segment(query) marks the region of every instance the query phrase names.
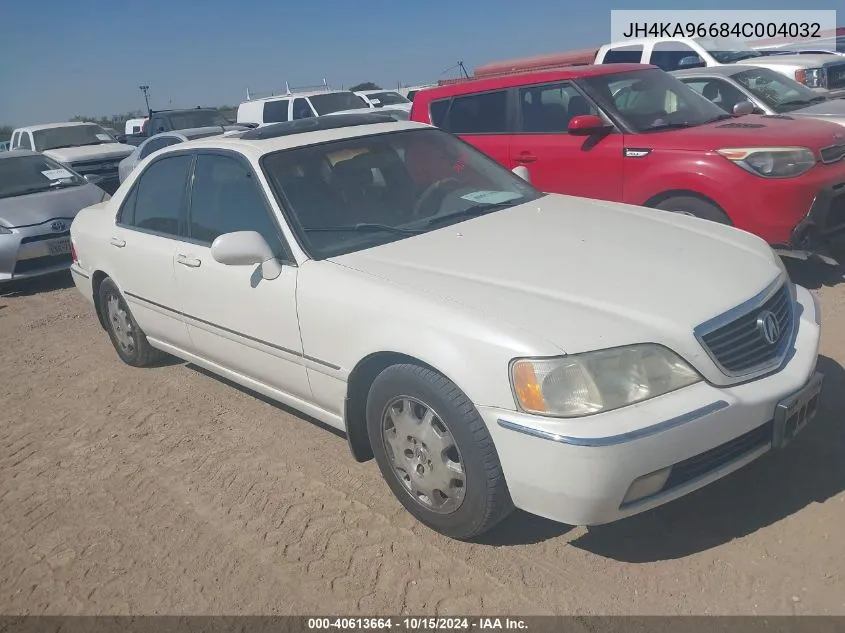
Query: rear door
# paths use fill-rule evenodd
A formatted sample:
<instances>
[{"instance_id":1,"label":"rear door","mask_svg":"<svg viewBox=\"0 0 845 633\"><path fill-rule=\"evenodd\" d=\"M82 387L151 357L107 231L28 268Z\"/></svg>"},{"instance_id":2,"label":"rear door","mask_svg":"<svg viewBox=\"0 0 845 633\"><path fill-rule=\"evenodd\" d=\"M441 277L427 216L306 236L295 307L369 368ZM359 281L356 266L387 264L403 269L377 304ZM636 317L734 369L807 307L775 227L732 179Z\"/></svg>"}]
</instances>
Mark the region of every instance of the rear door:
<instances>
[{"instance_id":1,"label":"rear door","mask_svg":"<svg viewBox=\"0 0 845 633\"><path fill-rule=\"evenodd\" d=\"M188 179L193 159L190 154L164 156L151 162L135 182L122 204L109 239L108 273L117 284L137 321L148 337L186 350L189 346L187 329L181 316L182 302L176 287L174 268L175 254L185 222Z\"/></svg>"},{"instance_id":2,"label":"rear door","mask_svg":"<svg viewBox=\"0 0 845 633\"><path fill-rule=\"evenodd\" d=\"M511 124L511 110L512 92L508 89L499 89L486 92L453 97L448 105L448 110L442 114L442 122L439 127L459 136L501 164L511 169L516 165L511 160L510 144ZM432 119L434 124L439 125L434 121L441 116L440 112L435 113L437 106L432 103Z\"/></svg>"},{"instance_id":3,"label":"rear door","mask_svg":"<svg viewBox=\"0 0 845 633\"><path fill-rule=\"evenodd\" d=\"M517 133L510 139L511 165L523 165L529 170L531 183L545 192L617 201L623 198L623 135L615 131L597 136L571 136L567 129L570 120L576 116L589 114L602 116L595 104L571 82L562 81L548 84L524 86L517 89Z\"/></svg>"}]
</instances>

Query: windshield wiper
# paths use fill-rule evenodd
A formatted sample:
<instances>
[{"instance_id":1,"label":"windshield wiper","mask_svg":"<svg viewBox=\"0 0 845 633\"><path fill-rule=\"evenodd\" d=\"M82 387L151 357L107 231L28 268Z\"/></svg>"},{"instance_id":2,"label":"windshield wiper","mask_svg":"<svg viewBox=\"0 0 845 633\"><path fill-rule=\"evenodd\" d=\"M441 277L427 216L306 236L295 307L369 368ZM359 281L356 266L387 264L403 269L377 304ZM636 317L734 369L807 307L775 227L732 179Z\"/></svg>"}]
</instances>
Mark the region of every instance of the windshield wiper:
<instances>
[{"instance_id":1,"label":"windshield wiper","mask_svg":"<svg viewBox=\"0 0 845 633\"><path fill-rule=\"evenodd\" d=\"M723 120L728 119L734 118L734 115L726 113L725 114L721 114L711 119L706 120L700 123L702 125L712 123Z\"/></svg>"},{"instance_id":2,"label":"windshield wiper","mask_svg":"<svg viewBox=\"0 0 845 633\"><path fill-rule=\"evenodd\" d=\"M48 186L51 190L69 187L77 186L79 184L73 179L63 179L51 182Z\"/></svg>"},{"instance_id":3,"label":"windshield wiper","mask_svg":"<svg viewBox=\"0 0 845 633\"><path fill-rule=\"evenodd\" d=\"M101 141L99 140L94 142L88 143L84 143L77 146L83 147L81 146L91 146L109 143L111 141Z\"/></svg>"},{"instance_id":4,"label":"windshield wiper","mask_svg":"<svg viewBox=\"0 0 845 633\"><path fill-rule=\"evenodd\" d=\"M65 144L67 145L62 145L50 147L45 148L38 151L46 151L58 149L62 149L75 147L78 145L72 144Z\"/></svg>"},{"instance_id":5,"label":"windshield wiper","mask_svg":"<svg viewBox=\"0 0 845 633\"><path fill-rule=\"evenodd\" d=\"M695 127L703 124L710 121L704 121L706 122L694 123L687 122L669 123L664 123L647 128L642 132L648 132L661 130L676 129Z\"/></svg>"},{"instance_id":6,"label":"windshield wiper","mask_svg":"<svg viewBox=\"0 0 845 633\"><path fill-rule=\"evenodd\" d=\"M347 232L382 231L405 235L420 234L422 230L397 227L379 223L358 223L354 225L350 225L326 227L302 227L305 232Z\"/></svg>"},{"instance_id":7,"label":"windshield wiper","mask_svg":"<svg viewBox=\"0 0 845 633\"><path fill-rule=\"evenodd\" d=\"M431 218L426 222L424 226L433 226L447 222L454 219L476 217L483 215L495 210L515 206L522 202L512 201L502 202L478 204L450 214Z\"/></svg>"}]
</instances>

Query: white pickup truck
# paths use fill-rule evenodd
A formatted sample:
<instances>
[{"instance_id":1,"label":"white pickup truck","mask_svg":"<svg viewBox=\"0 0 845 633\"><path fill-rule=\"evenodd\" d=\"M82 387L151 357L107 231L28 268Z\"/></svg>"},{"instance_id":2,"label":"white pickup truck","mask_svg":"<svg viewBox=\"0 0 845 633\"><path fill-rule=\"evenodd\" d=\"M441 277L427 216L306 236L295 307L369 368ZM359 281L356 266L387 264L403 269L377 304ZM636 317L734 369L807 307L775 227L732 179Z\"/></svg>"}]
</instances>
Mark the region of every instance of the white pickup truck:
<instances>
[{"instance_id":1,"label":"white pickup truck","mask_svg":"<svg viewBox=\"0 0 845 633\"><path fill-rule=\"evenodd\" d=\"M699 67L709 67L730 64L741 64L765 67L796 80L810 88L833 97L845 97L845 59L835 54L785 54L781 51L754 50L738 40L677 38L644 38L626 40L604 45L598 49L594 63L642 63L655 65L667 71Z\"/></svg>"},{"instance_id":2,"label":"white pickup truck","mask_svg":"<svg viewBox=\"0 0 845 633\"><path fill-rule=\"evenodd\" d=\"M15 129L11 139L10 150L24 149L37 151L44 154L84 176L95 176L96 184L110 194L114 193L119 185L118 172L118 163L134 151L134 147L119 143L100 126L92 123L74 122L64 122L30 126Z\"/></svg>"}]
</instances>

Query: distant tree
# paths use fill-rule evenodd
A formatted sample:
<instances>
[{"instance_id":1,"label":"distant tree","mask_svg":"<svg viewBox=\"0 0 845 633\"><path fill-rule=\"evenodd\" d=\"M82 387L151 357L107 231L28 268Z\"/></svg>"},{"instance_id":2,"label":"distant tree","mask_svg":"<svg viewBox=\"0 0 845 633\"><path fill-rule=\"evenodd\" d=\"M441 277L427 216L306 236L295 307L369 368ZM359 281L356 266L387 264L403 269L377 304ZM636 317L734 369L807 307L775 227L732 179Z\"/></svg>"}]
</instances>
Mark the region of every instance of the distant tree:
<instances>
[{"instance_id":1,"label":"distant tree","mask_svg":"<svg viewBox=\"0 0 845 633\"><path fill-rule=\"evenodd\" d=\"M378 85L372 82L364 82L354 86L349 89L354 92L357 91L378 90L382 89Z\"/></svg>"}]
</instances>

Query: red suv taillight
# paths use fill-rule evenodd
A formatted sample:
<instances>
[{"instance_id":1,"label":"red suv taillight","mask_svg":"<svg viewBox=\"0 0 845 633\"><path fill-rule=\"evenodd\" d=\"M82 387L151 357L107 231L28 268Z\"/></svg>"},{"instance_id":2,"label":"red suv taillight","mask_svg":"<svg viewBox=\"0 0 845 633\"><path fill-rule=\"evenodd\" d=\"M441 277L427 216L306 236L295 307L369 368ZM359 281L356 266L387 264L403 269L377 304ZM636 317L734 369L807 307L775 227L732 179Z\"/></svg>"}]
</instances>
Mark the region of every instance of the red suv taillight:
<instances>
[{"instance_id":1,"label":"red suv taillight","mask_svg":"<svg viewBox=\"0 0 845 633\"><path fill-rule=\"evenodd\" d=\"M70 247L72 262L74 263L78 263L78 258L76 250L74 245L71 241Z\"/></svg>"}]
</instances>

